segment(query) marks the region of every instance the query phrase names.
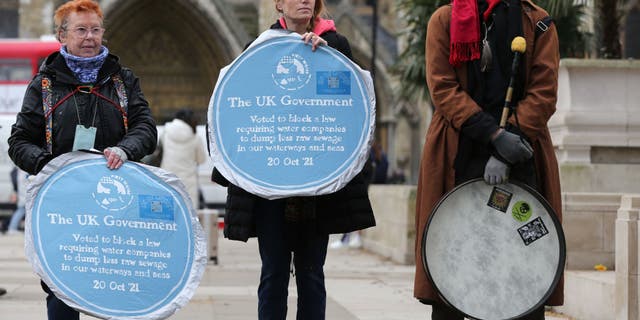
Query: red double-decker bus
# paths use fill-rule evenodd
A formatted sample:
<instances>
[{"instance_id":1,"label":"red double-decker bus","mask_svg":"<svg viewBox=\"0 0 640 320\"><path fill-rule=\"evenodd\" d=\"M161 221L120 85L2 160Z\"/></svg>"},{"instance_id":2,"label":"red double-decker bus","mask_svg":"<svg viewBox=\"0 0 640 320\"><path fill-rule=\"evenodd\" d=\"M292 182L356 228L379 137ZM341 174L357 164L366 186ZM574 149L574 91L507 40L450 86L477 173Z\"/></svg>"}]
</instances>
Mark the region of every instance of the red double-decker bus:
<instances>
[{"instance_id":1,"label":"red double-decker bus","mask_svg":"<svg viewBox=\"0 0 640 320\"><path fill-rule=\"evenodd\" d=\"M0 39L0 221L11 213L12 204L8 201L13 191L9 177L9 173L13 165L7 154L8 147L7 140L11 131L11 125L15 122L16 114L20 111L25 92L30 81L37 72L44 59L51 53L60 50L60 42L53 40L20 40L16 39L8 40Z\"/></svg>"},{"instance_id":2,"label":"red double-decker bus","mask_svg":"<svg viewBox=\"0 0 640 320\"><path fill-rule=\"evenodd\" d=\"M59 50L61 44L57 41L35 40L0 40L0 114L11 114L15 115L20 109L25 90L28 83L37 72L42 61L51 53Z\"/></svg>"}]
</instances>

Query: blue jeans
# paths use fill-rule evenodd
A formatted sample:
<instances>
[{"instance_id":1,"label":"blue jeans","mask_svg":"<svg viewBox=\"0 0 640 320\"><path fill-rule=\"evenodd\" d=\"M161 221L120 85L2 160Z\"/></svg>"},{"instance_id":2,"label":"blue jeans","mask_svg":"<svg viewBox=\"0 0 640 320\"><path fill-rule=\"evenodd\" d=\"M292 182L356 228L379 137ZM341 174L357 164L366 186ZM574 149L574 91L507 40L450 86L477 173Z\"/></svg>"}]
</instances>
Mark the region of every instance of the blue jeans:
<instances>
[{"instance_id":1,"label":"blue jeans","mask_svg":"<svg viewBox=\"0 0 640 320\"><path fill-rule=\"evenodd\" d=\"M20 223L25 216L25 207L23 204L22 206L18 206L17 208L12 215L11 218L8 228L8 231L18 231L18 226L19 228Z\"/></svg>"},{"instance_id":2,"label":"blue jeans","mask_svg":"<svg viewBox=\"0 0 640 320\"><path fill-rule=\"evenodd\" d=\"M61 300L56 297L50 289L45 283L41 281L41 285L43 289L48 295L46 299L47 303L47 310L48 320L79 320L79 312L74 309L70 307Z\"/></svg>"},{"instance_id":3,"label":"blue jeans","mask_svg":"<svg viewBox=\"0 0 640 320\"><path fill-rule=\"evenodd\" d=\"M262 200L257 204L256 221L256 228L262 265L258 295L259 302L258 309L260 320L286 320L289 276L291 262L293 257L298 296L297 307L297 319L311 320L318 319L325 319L326 297L323 268L326 257L329 236L320 234L312 228L292 227L285 222L284 214L285 200Z\"/></svg>"}]
</instances>

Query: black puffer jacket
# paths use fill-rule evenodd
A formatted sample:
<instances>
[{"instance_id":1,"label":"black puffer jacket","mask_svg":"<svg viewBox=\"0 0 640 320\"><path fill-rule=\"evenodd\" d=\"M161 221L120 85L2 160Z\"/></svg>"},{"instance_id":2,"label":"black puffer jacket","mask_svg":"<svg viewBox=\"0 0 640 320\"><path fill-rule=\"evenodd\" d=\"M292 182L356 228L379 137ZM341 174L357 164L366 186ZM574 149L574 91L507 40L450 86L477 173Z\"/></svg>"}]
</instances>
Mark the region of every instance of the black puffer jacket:
<instances>
[{"instance_id":1,"label":"black puffer jacket","mask_svg":"<svg viewBox=\"0 0 640 320\"><path fill-rule=\"evenodd\" d=\"M342 189L334 193L326 195L311 197L306 202L315 204L317 232L324 234L344 233L367 228L375 226L375 220L368 195L369 170L370 166L365 166L362 171L357 175ZM228 187L228 193L226 205L224 235L227 239L244 241L256 236L254 215L259 214L260 208L255 207L259 197L248 192L230 183L214 168L212 176L213 181ZM353 61L350 46L346 38L333 30L319 35L328 42L329 46L336 49ZM281 29L280 23L271 26L272 29Z\"/></svg>"},{"instance_id":2,"label":"black puffer jacket","mask_svg":"<svg viewBox=\"0 0 640 320\"><path fill-rule=\"evenodd\" d=\"M60 53L56 52L49 56L38 73L30 83L26 92L21 111L18 115L9 139L9 154L14 163L23 170L35 175L54 157L72 151L76 127L79 123L97 128L94 148L101 151L108 147L117 146L125 151L129 160L137 161L154 151L157 139L156 125L140 87L138 78L129 69L121 67L116 56L108 55L98 75L98 92L118 104L119 100L111 76L118 73L124 82L128 101L128 131L125 130L122 113L115 106L93 94L77 93L57 107L53 113L52 138L52 154L47 151L45 133L46 129L42 97L42 78L44 73L51 80L53 93L52 98L54 104L76 88L80 84L71 71Z\"/></svg>"}]
</instances>

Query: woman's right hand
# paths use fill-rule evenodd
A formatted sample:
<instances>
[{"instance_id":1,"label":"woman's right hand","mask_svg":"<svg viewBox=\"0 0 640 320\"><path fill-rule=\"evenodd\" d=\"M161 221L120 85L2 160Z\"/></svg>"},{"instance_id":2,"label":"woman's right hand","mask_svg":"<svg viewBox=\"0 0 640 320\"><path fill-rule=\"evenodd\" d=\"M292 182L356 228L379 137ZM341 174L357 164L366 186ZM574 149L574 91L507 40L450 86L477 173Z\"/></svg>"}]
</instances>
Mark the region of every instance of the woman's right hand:
<instances>
[{"instance_id":1,"label":"woman's right hand","mask_svg":"<svg viewBox=\"0 0 640 320\"><path fill-rule=\"evenodd\" d=\"M311 43L312 47L312 51L315 51L318 46L321 45L327 45L327 41L322 38L314 33L312 32L307 32L302 35L302 39L306 45L306 43Z\"/></svg>"}]
</instances>

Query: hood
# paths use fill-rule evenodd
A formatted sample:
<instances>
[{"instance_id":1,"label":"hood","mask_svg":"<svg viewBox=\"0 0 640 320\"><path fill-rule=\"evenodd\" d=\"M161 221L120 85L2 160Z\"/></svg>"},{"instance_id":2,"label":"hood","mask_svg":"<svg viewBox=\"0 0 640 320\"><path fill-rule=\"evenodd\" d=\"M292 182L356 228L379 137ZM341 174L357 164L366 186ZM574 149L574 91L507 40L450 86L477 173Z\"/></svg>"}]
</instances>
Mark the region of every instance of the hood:
<instances>
[{"instance_id":1,"label":"hood","mask_svg":"<svg viewBox=\"0 0 640 320\"><path fill-rule=\"evenodd\" d=\"M182 120L178 119L175 119L170 122L166 123L164 129L164 138L173 141L180 143L184 143L190 141L194 139L195 135L191 126Z\"/></svg>"}]
</instances>

